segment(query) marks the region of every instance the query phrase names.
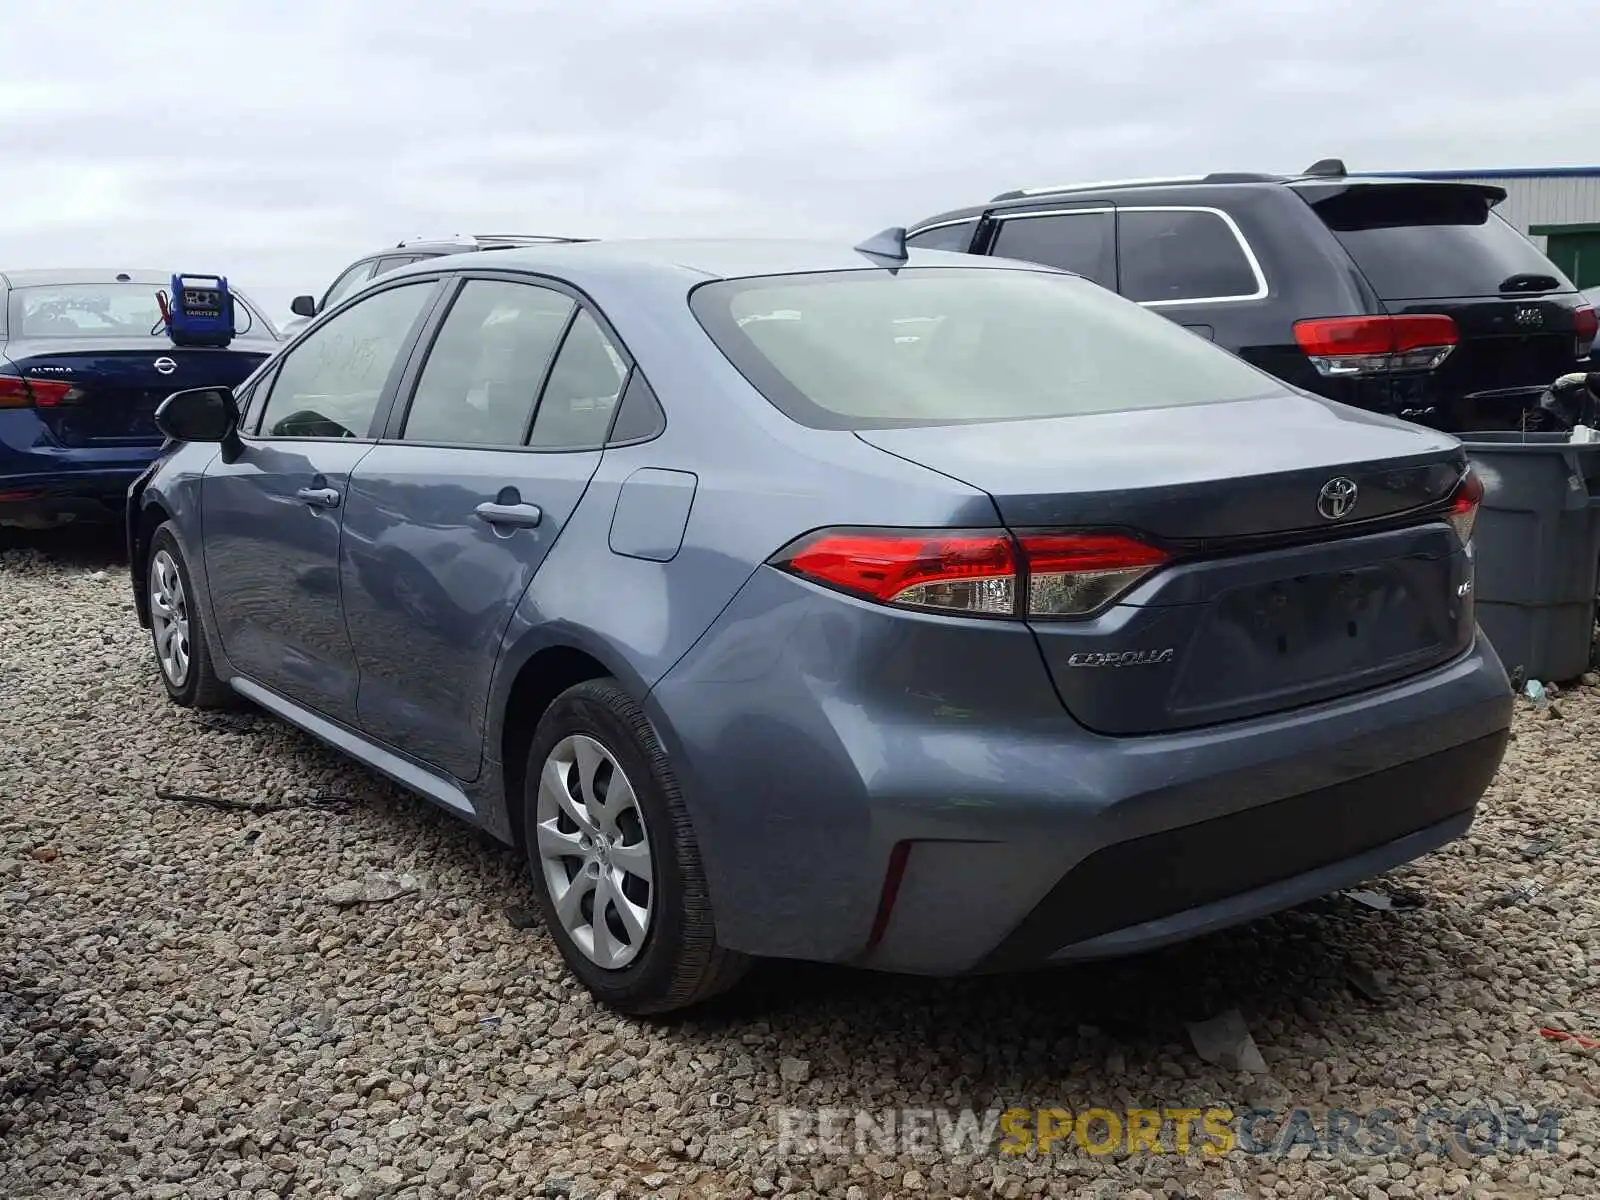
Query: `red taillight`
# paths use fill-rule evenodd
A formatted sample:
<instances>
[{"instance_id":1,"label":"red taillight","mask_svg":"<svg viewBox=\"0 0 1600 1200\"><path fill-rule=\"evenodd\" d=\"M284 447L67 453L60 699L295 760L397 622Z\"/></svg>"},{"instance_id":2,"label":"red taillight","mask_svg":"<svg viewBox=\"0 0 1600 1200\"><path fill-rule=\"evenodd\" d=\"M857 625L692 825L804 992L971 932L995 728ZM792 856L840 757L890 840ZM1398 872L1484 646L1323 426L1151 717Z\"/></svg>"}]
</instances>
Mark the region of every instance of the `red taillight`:
<instances>
[{"instance_id":1,"label":"red taillight","mask_svg":"<svg viewBox=\"0 0 1600 1200\"><path fill-rule=\"evenodd\" d=\"M33 402L25 380L14 376L0 376L0 409L31 407Z\"/></svg>"},{"instance_id":2,"label":"red taillight","mask_svg":"<svg viewBox=\"0 0 1600 1200\"><path fill-rule=\"evenodd\" d=\"M879 531L843 529L812 534L780 554L775 564L809 579L881 602L986 615L1015 615L1016 566L1011 538L1002 531Z\"/></svg>"},{"instance_id":3,"label":"red taillight","mask_svg":"<svg viewBox=\"0 0 1600 1200\"><path fill-rule=\"evenodd\" d=\"M1027 612L1033 616L1076 616L1096 611L1126 591L1169 558L1164 551L1132 538L1115 534L1078 534L1024 533L1019 538L1028 567Z\"/></svg>"},{"instance_id":4,"label":"red taillight","mask_svg":"<svg viewBox=\"0 0 1600 1200\"><path fill-rule=\"evenodd\" d=\"M1451 317L1437 314L1322 318L1297 321L1294 330L1297 343L1323 376L1358 376L1400 371L1426 371L1438 367L1451 353L1458 341L1458 331Z\"/></svg>"},{"instance_id":5,"label":"red taillight","mask_svg":"<svg viewBox=\"0 0 1600 1200\"><path fill-rule=\"evenodd\" d=\"M818 583L883 603L909 608L977 616L1014 617L1085 616L1103 608L1168 559L1164 551L1121 534L1026 532L1015 537L1003 530L937 531L837 529L811 533L773 557L772 565Z\"/></svg>"},{"instance_id":6,"label":"red taillight","mask_svg":"<svg viewBox=\"0 0 1600 1200\"><path fill-rule=\"evenodd\" d=\"M1591 352L1597 335L1600 331L1600 315L1593 306L1583 305L1574 310L1573 315L1575 339L1575 356L1580 359L1588 356Z\"/></svg>"},{"instance_id":7,"label":"red taillight","mask_svg":"<svg viewBox=\"0 0 1600 1200\"><path fill-rule=\"evenodd\" d=\"M74 385L67 381L32 379L15 376L0 375L0 408L54 407L67 402Z\"/></svg>"},{"instance_id":8,"label":"red taillight","mask_svg":"<svg viewBox=\"0 0 1600 1200\"><path fill-rule=\"evenodd\" d=\"M1470 467L1459 482L1451 498L1451 506L1445 518L1455 530L1462 544L1466 545L1471 539L1478 510L1484 495L1484 486L1477 474Z\"/></svg>"},{"instance_id":9,"label":"red taillight","mask_svg":"<svg viewBox=\"0 0 1600 1200\"><path fill-rule=\"evenodd\" d=\"M71 400L74 388L72 383L62 381L31 379L28 384L33 394L35 406L41 408L54 407L66 404Z\"/></svg>"}]
</instances>

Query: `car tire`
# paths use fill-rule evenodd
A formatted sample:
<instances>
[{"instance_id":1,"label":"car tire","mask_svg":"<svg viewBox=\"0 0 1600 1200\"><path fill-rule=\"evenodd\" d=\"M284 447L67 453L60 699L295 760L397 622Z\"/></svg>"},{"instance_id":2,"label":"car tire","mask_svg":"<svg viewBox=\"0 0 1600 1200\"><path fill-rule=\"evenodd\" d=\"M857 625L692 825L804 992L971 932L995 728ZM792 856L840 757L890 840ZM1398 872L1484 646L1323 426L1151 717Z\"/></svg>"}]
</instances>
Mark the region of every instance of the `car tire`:
<instances>
[{"instance_id":1,"label":"car tire","mask_svg":"<svg viewBox=\"0 0 1600 1200\"><path fill-rule=\"evenodd\" d=\"M215 672L203 617L199 610L190 572L170 521L158 527L151 540L144 581L150 605L150 630L159 673L171 699L181 706L205 710L227 709L239 706L240 698Z\"/></svg>"},{"instance_id":2,"label":"car tire","mask_svg":"<svg viewBox=\"0 0 1600 1200\"><path fill-rule=\"evenodd\" d=\"M539 721L528 755L523 802L525 850L545 924L571 971L600 1002L618 1012L639 1016L661 1014L695 1005L733 987L749 967L747 957L719 946L704 871L692 823L665 752L644 712L613 679L583 681L559 695Z\"/></svg>"}]
</instances>

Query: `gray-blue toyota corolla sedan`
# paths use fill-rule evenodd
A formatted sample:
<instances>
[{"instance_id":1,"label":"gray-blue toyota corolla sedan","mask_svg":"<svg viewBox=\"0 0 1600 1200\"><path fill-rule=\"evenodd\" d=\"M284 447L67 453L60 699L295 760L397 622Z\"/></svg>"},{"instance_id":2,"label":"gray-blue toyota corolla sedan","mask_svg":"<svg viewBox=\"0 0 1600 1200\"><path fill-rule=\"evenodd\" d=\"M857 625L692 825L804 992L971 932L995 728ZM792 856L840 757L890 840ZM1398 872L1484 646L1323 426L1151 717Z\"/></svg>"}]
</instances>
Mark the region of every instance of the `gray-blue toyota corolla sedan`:
<instances>
[{"instance_id":1,"label":"gray-blue toyota corolla sedan","mask_svg":"<svg viewBox=\"0 0 1600 1200\"><path fill-rule=\"evenodd\" d=\"M548 929L573 973L604 1003L633 1014L677 1009L729 987L754 956L783 956L927 975L997 971L1140 951L1286 908L1404 863L1467 832L1507 741L1513 699L1501 663L1475 629L1471 532L1482 489L1453 438L1299 392L1160 316L1071 274L1016 262L911 250L891 231L856 248L808 242L596 242L439 257L383 276L327 312L236 388L175 393L160 410L169 446L128 494L134 593L168 692L182 706L250 700L526 852ZM1368 346L1333 368L1368 370Z\"/></svg>"}]
</instances>

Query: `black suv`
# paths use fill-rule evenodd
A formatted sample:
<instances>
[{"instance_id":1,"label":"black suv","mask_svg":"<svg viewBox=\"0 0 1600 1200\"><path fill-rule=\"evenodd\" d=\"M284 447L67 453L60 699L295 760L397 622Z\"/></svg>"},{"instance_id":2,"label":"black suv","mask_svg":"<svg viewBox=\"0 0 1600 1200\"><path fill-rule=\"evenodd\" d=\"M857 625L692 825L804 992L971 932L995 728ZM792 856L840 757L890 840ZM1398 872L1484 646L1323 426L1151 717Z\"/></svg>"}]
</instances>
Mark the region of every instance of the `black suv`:
<instances>
[{"instance_id":1,"label":"black suv","mask_svg":"<svg viewBox=\"0 0 1600 1200\"><path fill-rule=\"evenodd\" d=\"M1505 190L1480 184L1349 175L1339 160L1323 160L1298 176L1235 173L1019 190L921 221L908 231L909 245L1013 258L1071 270L1173 319L1295 385L1330 398L1454 432L1535 427L1541 390L1588 357L1596 334L1596 311L1536 247L1493 211Z\"/></svg>"},{"instance_id":2,"label":"black suv","mask_svg":"<svg viewBox=\"0 0 1600 1200\"><path fill-rule=\"evenodd\" d=\"M460 237L399 242L394 246L365 256L350 265L328 288L320 300L311 295L296 296L291 304L291 311L302 320L288 322L283 329L286 335L295 332L306 320L335 305L364 282L404 265L428 258L493 249L502 249L539 244L588 241L593 239L554 236L505 234L480 234Z\"/></svg>"}]
</instances>

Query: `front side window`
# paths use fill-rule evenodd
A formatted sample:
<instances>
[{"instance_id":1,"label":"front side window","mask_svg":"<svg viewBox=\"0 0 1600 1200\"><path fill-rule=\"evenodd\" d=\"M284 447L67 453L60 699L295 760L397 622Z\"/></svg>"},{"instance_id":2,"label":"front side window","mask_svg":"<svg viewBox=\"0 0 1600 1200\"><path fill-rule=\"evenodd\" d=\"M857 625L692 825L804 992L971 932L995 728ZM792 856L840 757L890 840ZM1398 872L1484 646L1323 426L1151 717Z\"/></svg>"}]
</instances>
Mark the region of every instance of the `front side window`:
<instances>
[{"instance_id":1,"label":"front side window","mask_svg":"<svg viewBox=\"0 0 1600 1200\"><path fill-rule=\"evenodd\" d=\"M1129 299L1141 302L1164 302L1255 297L1263 288L1240 239L1222 215L1211 210L1164 209L1120 209L1116 215L1119 259L1119 291Z\"/></svg>"},{"instance_id":2,"label":"front side window","mask_svg":"<svg viewBox=\"0 0 1600 1200\"><path fill-rule=\"evenodd\" d=\"M314 330L285 354L266 401L260 431L263 436L334 438L367 437L377 407L399 355L410 343L418 320L436 285L430 280L383 290L361 299Z\"/></svg>"},{"instance_id":3,"label":"front side window","mask_svg":"<svg viewBox=\"0 0 1600 1200\"><path fill-rule=\"evenodd\" d=\"M522 446L542 379L575 307L571 298L535 284L475 279L466 282L454 301L424 364L401 434L403 440L453 444Z\"/></svg>"},{"instance_id":4,"label":"front side window","mask_svg":"<svg viewBox=\"0 0 1600 1200\"><path fill-rule=\"evenodd\" d=\"M611 425L611 418L628 371L627 364L591 315L580 311L562 344L537 409L530 441L531 446L548 449L593 447L604 443Z\"/></svg>"},{"instance_id":5,"label":"front side window","mask_svg":"<svg viewBox=\"0 0 1600 1200\"><path fill-rule=\"evenodd\" d=\"M1052 417L1242 400L1273 395L1282 387L1269 376L1169 320L1073 275L1018 269L940 267L850 271L726 280L701 285L691 294L691 307L704 329L757 390L791 419L820 429L858 429ZM913 338L903 332L913 322L921 332Z\"/></svg>"},{"instance_id":6,"label":"front side window","mask_svg":"<svg viewBox=\"0 0 1600 1200\"><path fill-rule=\"evenodd\" d=\"M239 429L244 430L254 429L255 418L259 415L257 404L270 385L270 378L276 368L271 368L252 382L237 392L235 397L239 415Z\"/></svg>"},{"instance_id":7,"label":"front side window","mask_svg":"<svg viewBox=\"0 0 1600 1200\"><path fill-rule=\"evenodd\" d=\"M1114 216L1110 210L1061 213L1044 216L1008 217L1000 221L990 252L994 255L1069 270L1108 288L1116 288L1117 272Z\"/></svg>"}]
</instances>

